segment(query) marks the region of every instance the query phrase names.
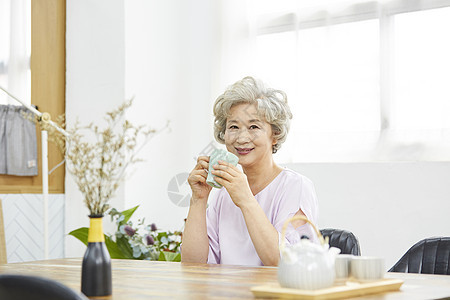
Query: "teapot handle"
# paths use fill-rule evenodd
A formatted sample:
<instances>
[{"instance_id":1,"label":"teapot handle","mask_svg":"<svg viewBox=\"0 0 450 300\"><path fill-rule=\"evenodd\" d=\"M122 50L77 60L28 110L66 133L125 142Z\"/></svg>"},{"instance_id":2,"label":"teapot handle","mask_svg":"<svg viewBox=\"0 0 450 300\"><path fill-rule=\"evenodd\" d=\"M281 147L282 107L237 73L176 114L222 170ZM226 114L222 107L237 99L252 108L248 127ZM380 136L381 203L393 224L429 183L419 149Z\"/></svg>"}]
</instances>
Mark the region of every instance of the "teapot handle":
<instances>
[{"instance_id":1,"label":"teapot handle","mask_svg":"<svg viewBox=\"0 0 450 300\"><path fill-rule=\"evenodd\" d=\"M296 215L286 220L282 228L282 235L281 250L284 250L285 244L285 236L286 230L289 224L293 221L297 220L301 220L305 221L310 224L313 228L318 237L321 244L328 244L328 237L324 238L323 236L317 228L309 219L302 215Z\"/></svg>"}]
</instances>

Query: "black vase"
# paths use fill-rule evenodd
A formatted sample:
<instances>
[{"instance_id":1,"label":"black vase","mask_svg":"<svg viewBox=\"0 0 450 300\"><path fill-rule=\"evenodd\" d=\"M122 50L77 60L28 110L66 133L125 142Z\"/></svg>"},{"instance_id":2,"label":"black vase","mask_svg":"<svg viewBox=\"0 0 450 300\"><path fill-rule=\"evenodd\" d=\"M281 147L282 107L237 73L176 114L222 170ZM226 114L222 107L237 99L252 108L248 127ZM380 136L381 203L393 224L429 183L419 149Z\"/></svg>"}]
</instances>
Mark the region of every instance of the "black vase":
<instances>
[{"instance_id":1,"label":"black vase","mask_svg":"<svg viewBox=\"0 0 450 300\"><path fill-rule=\"evenodd\" d=\"M82 293L89 297L100 296L107 296L112 294L112 284L111 259L108 251L106 247L103 233L102 216L90 216L90 225L88 237L88 244L87 249L83 258L82 266L81 289Z\"/></svg>"}]
</instances>

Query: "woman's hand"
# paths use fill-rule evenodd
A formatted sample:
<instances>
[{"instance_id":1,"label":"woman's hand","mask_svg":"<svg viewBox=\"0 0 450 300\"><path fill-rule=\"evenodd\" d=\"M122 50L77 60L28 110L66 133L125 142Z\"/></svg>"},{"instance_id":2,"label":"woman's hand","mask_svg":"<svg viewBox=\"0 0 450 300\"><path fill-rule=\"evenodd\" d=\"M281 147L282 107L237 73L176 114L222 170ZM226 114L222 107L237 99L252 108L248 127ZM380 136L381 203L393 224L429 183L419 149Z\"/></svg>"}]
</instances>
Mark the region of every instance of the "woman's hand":
<instances>
[{"instance_id":1,"label":"woman's hand","mask_svg":"<svg viewBox=\"0 0 450 300\"><path fill-rule=\"evenodd\" d=\"M247 176L235 166L219 159L218 165L214 165L213 168L212 174L218 176L215 179L218 183L224 186L228 192L235 205L241 208L245 204L254 199L253 194L250 189L247 179Z\"/></svg>"},{"instance_id":2,"label":"woman's hand","mask_svg":"<svg viewBox=\"0 0 450 300\"><path fill-rule=\"evenodd\" d=\"M192 201L202 200L207 201L210 191L213 188L206 183L206 179L208 174L209 158L208 156L200 156L197 160L197 164L189 175L188 182L191 188L192 192Z\"/></svg>"},{"instance_id":3,"label":"woman's hand","mask_svg":"<svg viewBox=\"0 0 450 300\"><path fill-rule=\"evenodd\" d=\"M206 263L208 258L209 246L209 241L207 233L206 218L206 210L208 197L212 187L206 183L207 171L209 164L209 157L205 156L202 156L197 159L197 164L189 175L188 182L192 191L191 203L183 232L183 245L181 251L181 261L185 262Z\"/></svg>"}]
</instances>

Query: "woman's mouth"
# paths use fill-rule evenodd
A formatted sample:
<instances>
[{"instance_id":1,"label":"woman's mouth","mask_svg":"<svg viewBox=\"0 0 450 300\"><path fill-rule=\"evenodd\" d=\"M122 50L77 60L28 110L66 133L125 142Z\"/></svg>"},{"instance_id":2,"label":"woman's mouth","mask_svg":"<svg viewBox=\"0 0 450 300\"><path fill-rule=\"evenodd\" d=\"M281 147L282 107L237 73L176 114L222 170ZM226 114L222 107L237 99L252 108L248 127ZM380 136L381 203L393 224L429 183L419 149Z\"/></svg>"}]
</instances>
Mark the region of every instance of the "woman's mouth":
<instances>
[{"instance_id":1,"label":"woman's mouth","mask_svg":"<svg viewBox=\"0 0 450 300\"><path fill-rule=\"evenodd\" d=\"M238 154L241 155L246 155L250 153L254 148L235 148Z\"/></svg>"}]
</instances>

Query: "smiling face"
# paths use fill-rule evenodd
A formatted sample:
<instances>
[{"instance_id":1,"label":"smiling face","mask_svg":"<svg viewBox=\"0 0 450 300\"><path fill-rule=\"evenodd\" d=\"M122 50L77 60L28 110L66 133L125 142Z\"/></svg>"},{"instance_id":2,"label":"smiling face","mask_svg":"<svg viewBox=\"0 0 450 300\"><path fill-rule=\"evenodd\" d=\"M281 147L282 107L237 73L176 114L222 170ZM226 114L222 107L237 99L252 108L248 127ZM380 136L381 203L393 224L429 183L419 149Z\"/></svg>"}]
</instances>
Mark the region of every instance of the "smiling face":
<instances>
[{"instance_id":1,"label":"smiling face","mask_svg":"<svg viewBox=\"0 0 450 300\"><path fill-rule=\"evenodd\" d=\"M230 114L227 119L224 139L227 150L235 154L239 157L239 163L245 168L272 161L272 146L277 143L273 137L271 125L258 115L256 104L250 104L244 103L233 106L230 110Z\"/></svg>"}]
</instances>

